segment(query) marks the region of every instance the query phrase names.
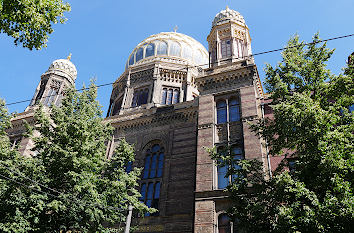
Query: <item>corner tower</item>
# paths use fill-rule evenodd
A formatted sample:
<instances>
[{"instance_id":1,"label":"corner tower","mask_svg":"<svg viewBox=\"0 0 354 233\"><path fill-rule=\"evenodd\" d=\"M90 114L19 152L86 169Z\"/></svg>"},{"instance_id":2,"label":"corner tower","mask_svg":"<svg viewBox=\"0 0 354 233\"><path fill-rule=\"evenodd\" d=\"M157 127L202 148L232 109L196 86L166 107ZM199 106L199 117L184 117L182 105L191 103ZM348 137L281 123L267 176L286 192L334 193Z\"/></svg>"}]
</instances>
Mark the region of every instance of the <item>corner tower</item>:
<instances>
[{"instance_id":1,"label":"corner tower","mask_svg":"<svg viewBox=\"0 0 354 233\"><path fill-rule=\"evenodd\" d=\"M227 7L225 9L218 13L215 17L212 23L212 27L210 33L207 38L209 46L210 67L213 67L224 64L231 63L238 60L243 59L252 54L251 45L251 39L248 28L242 15L238 12Z\"/></svg>"},{"instance_id":2,"label":"corner tower","mask_svg":"<svg viewBox=\"0 0 354 233\"><path fill-rule=\"evenodd\" d=\"M212 233L217 232L238 232L236 221L230 219L225 213L230 206L228 194L223 190L232 182L233 176L226 176L227 167L217 166L211 158L205 148L215 147L219 150L228 147L235 158L239 160L244 159L256 159L262 162L267 170L267 161L266 150L262 145L262 141L250 129L249 124L262 117L261 101L263 97L262 88L256 65L251 54L251 41L248 28L242 15L236 11L227 8L217 14L212 23L212 27L208 37L210 65L196 80L199 92L199 98L197 132L196 186L195 191L195 205L194 232Z\"/></svg>"},{"instance_id":3,"label":"corner tower","mask_svg":"<svg viewBox=\"0 0 354 233\"><path fill-rule=\"evenodd\" d=\"M65 88L71 86L75 86L75 82L77 75L77 71L75 65L70 61L71 57L71 53L66 59L59 59L52 62L48 69L45 73L41 75L41 80L37 87L34 95L32 100L30 104L26 109L26 111L32 107L40 103L46 106L49 106L53 104L60 105L64 92Z\"/></svg>"},{"instance_id":4,"label":"corner tower","mask_svg":"<svg viewBox=\"0 0 354 233\"><path fill-rule=\"evenodd\" d=\"M24 136L26 129L23 121L26 121L33 126L35 123L34 115L36 106L41 103L45 106L56 105L60 105L62 99L66 88L72 85L75 85L75 80L77 76L77 71L75 65L70 60L71 55L66 59L60 59L53 61L46 72L41 75L41 79L37 87L31 103L27 107L24 112L19 113L13 118L11 120L12 127L6 131L8 134L13 147L13 148L18 147L20 153L25 156L36 156L35 152L31 150L34 146L33 141L29 138Z\"/></svg>"}]
</instances>

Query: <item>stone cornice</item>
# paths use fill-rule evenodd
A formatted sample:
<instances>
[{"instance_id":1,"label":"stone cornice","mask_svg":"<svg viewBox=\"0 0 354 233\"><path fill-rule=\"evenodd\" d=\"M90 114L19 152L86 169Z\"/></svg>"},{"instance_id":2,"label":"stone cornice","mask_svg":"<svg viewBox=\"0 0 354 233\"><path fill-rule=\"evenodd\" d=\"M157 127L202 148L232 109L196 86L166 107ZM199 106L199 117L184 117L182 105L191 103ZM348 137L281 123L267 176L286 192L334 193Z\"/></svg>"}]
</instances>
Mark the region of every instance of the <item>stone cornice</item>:
<instances>
[{"instance_id":1,"label":"stone cornice","mask_svg":"<svg viewBox=\"0 0 354 233\"><path fill-rule=\"evenodd\" d=\"M116 130L136 130L140 128L159 126L173 122L192 122L196 120L198 113L198 107L195 103L195 101L187 102L169 106L157 108L145 109L138 110L135 114L131 112L127 112L127 113L123 115L113 116L105 119L109 121Z\"/></svg>"}]
</instances>

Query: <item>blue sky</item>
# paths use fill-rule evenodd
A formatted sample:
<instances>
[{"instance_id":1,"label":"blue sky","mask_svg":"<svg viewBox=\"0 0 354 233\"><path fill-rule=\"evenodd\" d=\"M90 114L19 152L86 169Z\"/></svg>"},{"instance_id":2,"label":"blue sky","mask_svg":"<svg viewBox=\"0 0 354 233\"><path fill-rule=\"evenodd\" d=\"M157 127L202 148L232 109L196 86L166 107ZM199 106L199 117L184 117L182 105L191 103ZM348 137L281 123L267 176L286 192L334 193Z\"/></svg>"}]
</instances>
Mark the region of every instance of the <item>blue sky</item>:
<instances>
[{"instance_id":1,"label":"blue sky","mask_svg":"<svg viewBox=\"0 0 354 233\"><path fill-rule=\"evenodd\" d=\"M323 39L354 33L354 0L299 0L295 1L279 0L249 0L245 1L219 0L132 0L128 1L114 0L68 0L72 7L72 11L66 14L68 20L65 25L58 24L54 26L55 31L50 37L47 48L37 51L32 51L13 44L13 39L0 33L0 98L4 98L9 103L27 99L31 99L40 80L40 76L46 71L53 60L66 57L72 52L72 62L76 65L78 72L76 87L81 88L83 83L88 84L91 77L96 77L96 84L101 84L114 82L124 70L127 58L136 45L148 36L161 32L170 31L177 25L178 32L186 34L194 38L207 47L206 38L210 30L213 17L227 5L232 9L239 11L244 17L249 28L252 39L252 49L254 53L275 49L283 47L291 36L298 32L302 40L310 41L314 33L319 32ZM328 65L335 74L339 74L349 54L354 51L354 37L328 42L328 47L337 48ZM266 62L275 65L280 59L280 52L256 56L255 59L262 81L264 77L263 69ZM105 116L108 107L112 86L99 88L98 99L103 107ZM10 111L22 112L29 103L8 106Z\"/></svg>"}]
</instances>

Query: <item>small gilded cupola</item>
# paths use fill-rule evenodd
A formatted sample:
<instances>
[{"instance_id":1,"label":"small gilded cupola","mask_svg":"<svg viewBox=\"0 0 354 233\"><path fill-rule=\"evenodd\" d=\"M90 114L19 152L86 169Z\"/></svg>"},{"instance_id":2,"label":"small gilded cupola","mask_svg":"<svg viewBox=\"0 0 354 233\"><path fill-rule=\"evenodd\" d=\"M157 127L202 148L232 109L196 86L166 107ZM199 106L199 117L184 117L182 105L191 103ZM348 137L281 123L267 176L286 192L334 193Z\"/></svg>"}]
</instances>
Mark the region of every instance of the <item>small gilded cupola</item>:
<instances>
[{"instance_id":1,"label":"small gilded cupola","mask_svg":"<svg viewBox=\"0 0 354 233\"><path fill-rule=\"evenodd\" d=\"M215 17L212 23L212 27L210 33L207 38L209 46L209 57L210 67L213 67L237 61L238 60L247 58L248 56L252 54L251 47L251 39L248 28L242 15L238 12L227 7L225 9L218 13Z\"/></svg>"}]
</instances>

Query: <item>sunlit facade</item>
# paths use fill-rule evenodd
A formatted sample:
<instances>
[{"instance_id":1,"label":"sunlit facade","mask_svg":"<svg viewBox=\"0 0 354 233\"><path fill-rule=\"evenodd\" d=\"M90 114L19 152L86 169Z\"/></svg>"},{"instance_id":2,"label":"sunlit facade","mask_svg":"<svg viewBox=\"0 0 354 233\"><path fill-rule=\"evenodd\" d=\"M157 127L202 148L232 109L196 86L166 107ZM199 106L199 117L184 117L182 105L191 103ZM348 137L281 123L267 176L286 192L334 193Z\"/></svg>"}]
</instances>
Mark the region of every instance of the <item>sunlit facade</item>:
<instances>
[{"instance_id":1,"label":"sunlit facade","mask_svg":"<svg viewBox=\"0 0 354 233\"><path fill-rule=\"evenodd\" d=\"M127 57L124 71L114 82L106 120L110 122L115 129L112 140L108 142L107 157L111 157L120 138L124 138L135 147L136 154L135 161L127 164L126 171L131 171L132 167L142 168L140 184L141 202L158 210L156 213L139 216L134 213L133 225L139 226L135 232L163 232L232 233L241 232L237 225L237 220L229 218L225 213L230 205L227 194L223 191L235 177L225 175L228 167L216 165L205 149L215 147L220 151L228 145L237 160L255 158L264 163L264 171L269 170L269 159L261 141L249 128L249 123L264 116L262 106L263 94L258 72L252 56L250 33L243 17L239 12L227 8L216 15L211 25L211 29L207 38L208 49L191 37L177 32L163 32L150 36L138 44ZM75 83L77 73L74 64L68 59L60 59L53 62L42 76L31 103L24 113L19 114L12 122L14 127L8 132L14 144L20 144L21 151L24 155L31 156L33 144L30 139L19 137L24 130L22 120L26 119L33 122L33 107L39 103L49 106L54 104L59 105L66 87ZM234 168L238 168L238 164L233 164Z\"/></svg>"}]
</instances>

